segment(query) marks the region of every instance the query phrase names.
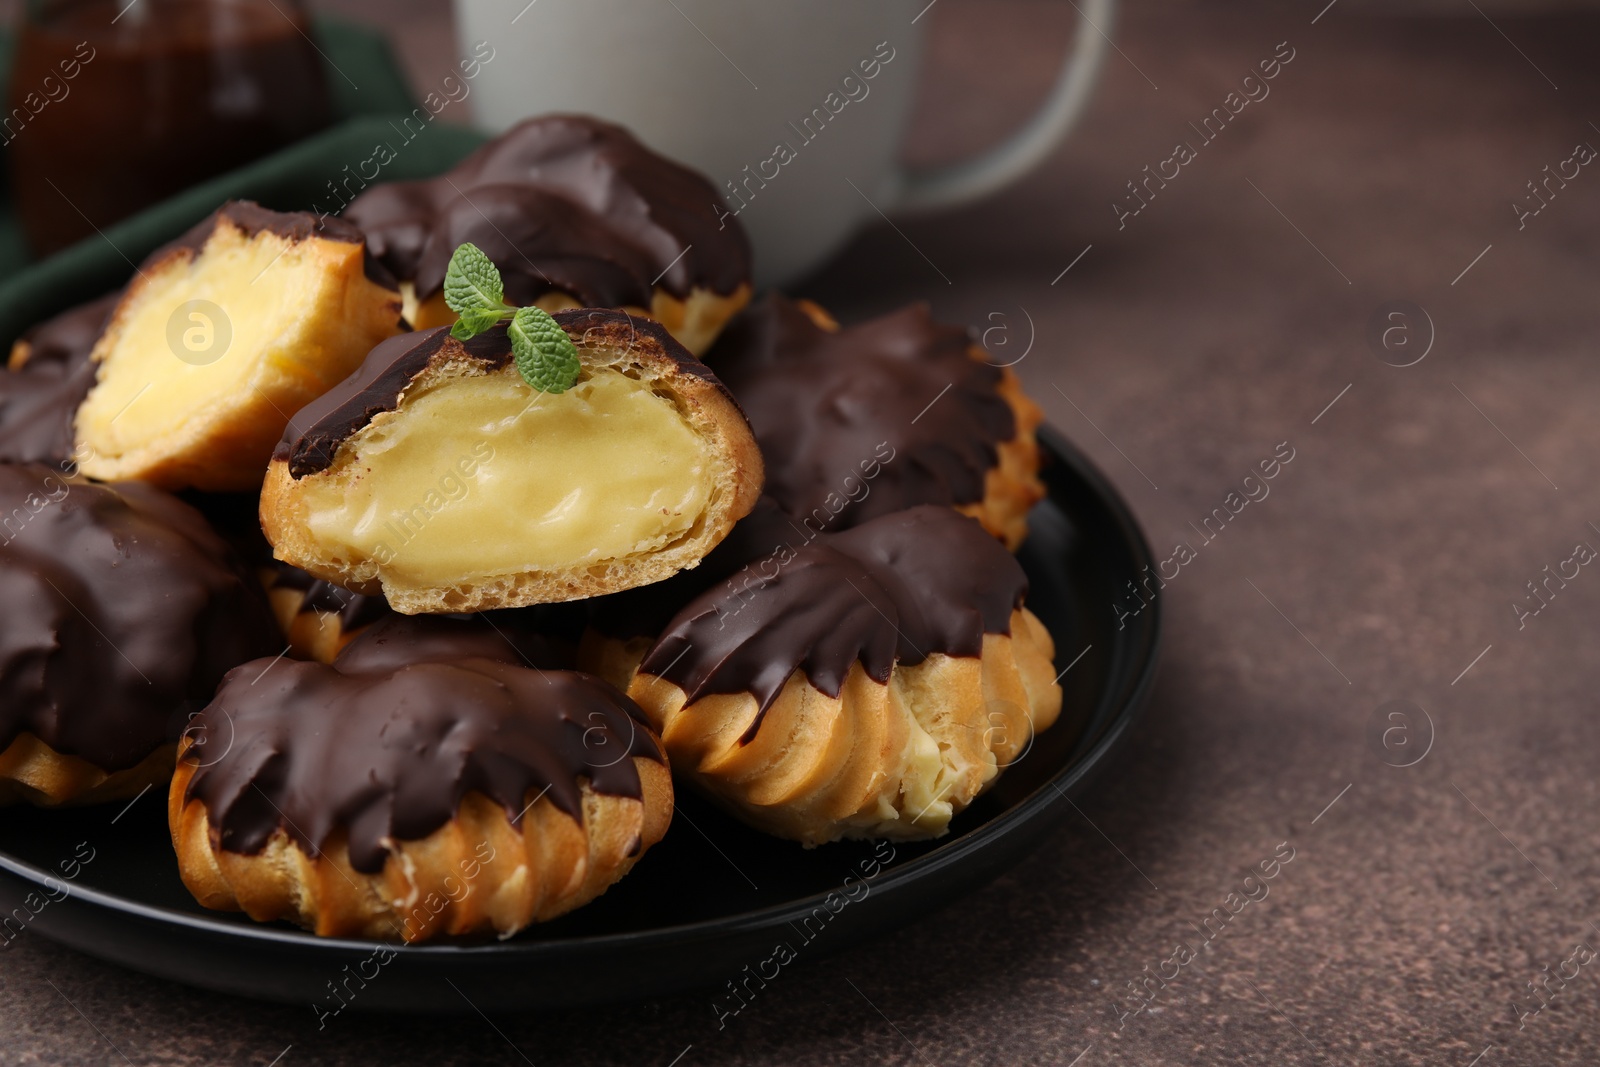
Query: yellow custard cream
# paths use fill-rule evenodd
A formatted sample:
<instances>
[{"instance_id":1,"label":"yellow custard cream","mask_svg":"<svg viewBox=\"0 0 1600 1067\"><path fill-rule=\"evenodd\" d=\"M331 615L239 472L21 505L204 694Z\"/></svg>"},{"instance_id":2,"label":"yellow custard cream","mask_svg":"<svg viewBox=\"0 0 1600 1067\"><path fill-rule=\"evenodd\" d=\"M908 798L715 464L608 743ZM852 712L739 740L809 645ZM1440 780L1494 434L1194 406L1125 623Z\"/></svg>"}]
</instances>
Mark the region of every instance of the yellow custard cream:
<instances>
[{"instance_id":1,"label":"yellow custard cream","mask_svg":"<svg viewBox=\"0 0 1600 1067\"><path fill-rule=\"evenodd\" d=\"M312 534L342 557L373 559L384 575L414 583L446 584L528 570L582 567L666 546L692 531L710 496L707 447L679 415L672 401L654 393L646 382L603 369L561 394L532 392L512 367L489 375L445 378L415 389L404 398L404 415L380 413L343 448L330 478L307 478L304 501Z\"/></svg>"},{"instance_id":2,"label":"yellow custard cream","mask_svg":"<svg viewBox=\"0 0 1600 1067\"><path fill-rule=\"evenodd\" d=\"M342 281L293 269L315 254L308 245L286 247L282 239L243 240L229 232L208 247L206 262L150 275L138 299L125 308L116 359L102 364L97 385L81 409L80 425L93 431L95 451L114 457L163 436L182 436L191 423L209 423L220 417L218 398L231 398L309 376L331 361L314 334L302 329L305 309L338 300Z\"/></svg>"}]
</instances>

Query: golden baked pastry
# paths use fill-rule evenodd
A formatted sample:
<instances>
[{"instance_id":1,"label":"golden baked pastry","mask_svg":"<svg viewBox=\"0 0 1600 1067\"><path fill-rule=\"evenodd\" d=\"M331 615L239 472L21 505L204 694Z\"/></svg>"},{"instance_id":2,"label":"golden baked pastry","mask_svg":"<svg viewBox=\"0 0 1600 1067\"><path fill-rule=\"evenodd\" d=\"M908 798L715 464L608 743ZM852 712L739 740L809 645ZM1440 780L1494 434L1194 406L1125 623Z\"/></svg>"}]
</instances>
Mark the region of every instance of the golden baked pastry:
<instances>
[{"instance_id":1,"label":"golden baked pastry","mask_svg":"<svg viewBox=\"0 0 1600 1067\"><path fill-rule=\"evenodd\" d=\"M37 464L0 464L0 716L0 805L21 801L43 806L102 802L131 796L171 775L174 747L170 739L182 728L184 711L209 699L224 673L244 660L275 654L281 645L265 597L229 548L191 507L147 484L93 485Z\"/></svg>"},{"instance_id":2,"label":"golden baked pastry","mask_svg":"<svg viewBox=\"0 0 1600 1067\"><path fill-rule=\"evenodd\" d=\"M763 479L760 455L743 415L715 377L656 324L610 310L559 311L554 318L576 347L582 377L563 393L530 390L514 363L506 326L499 325L463 343L443 327L391 339L377 347L355 375L296 415L273 457L261 498L261 522L278 558L353 591L382 595L400 613L468 611L578 599L654 582L697 563L755 503Z\"/></svg>"},{"instance_id":3,"label":"golden baked pastry","mask_svg":"<svg viewBox=\"0 0 1600 1067\"><path fill-rule=\"evenodd\" d=\"M1026 537L1028 512L1044 495L1035 432L1043 417L1011 368L995 366L963 328L936 322L922 304L843 328L816 305L770 293L732 322L707 359L747 413L761 447L767 471L766 492L810 529L837 531L918 504L945 504L971 516L1014 551Z\"/></svg>"},{"instance_id":4,"label":"golden baked pastry","mask_svg":"<svg viewBox=\"0 0 1600 1067\"><path fill-rule=\"evenodd\" d=\"M445 935L509 934L577 908L605 891L664 835L673 811L672 785L658 742L630 700L599 679L566 671L539 671L483 655L483 649L431 635L408 665L394 666L393 648L362 663L360 637L331 666L286 660L252 686L260 665L248 664L229 675L186 739L169 792L169 820L183 881L206 908L243 911L258 921L286 919L324 936L353 936L414 942ZM211 756L213 738L232 739L220 755Z\"/></svg>"},{"instance_id":5,"label":"golden baked pastry","mask_svg":"<svg viewBox=\"0 0 1600 1067\"><path fill-rule=\"evenodd\" d=\"M361 630L391 613L382 596L367 596L352 592L287 564L275 562L258 570L280 627L288 638L291 656L329 664Z\"/></svg>"},{"instance_id":6,"label":"golden baked pastry","mask_svg":"<svg viewBox=\"0 0 1600 1067\"><path fill-rule=\"evenodd\" d=\"M607 624L607 613L598 614L581 663L614 676L632 673L628 691L658 728L675 772L756 828L812 846L841 838L924 838L937 836L1060 714L1061 690L1054 678L1052 636L1022 603L1028 583L1015 559L977 523L947 507L927 505L878 518L839 534L795 534L686 604L653 642ZM760 529L745 542L757 546L782 528L758 517Z\"/></svg>"},{"instance_id":7,"label":"golden baked pastry","mask_svg":"<svg viewBox=\"0 0 1600 1067\"><path fill-rule=\"evenodd\" d=\"M348 375L377 342L399 331L400 299L392 280L383 285L370 279L363 238L350 224L305 213L278 213L238 200L230 202L178 240L150 255L129 285L92 354L98 378L76 414L76 438L85 474L101 480L142 479L170 489L255 490L289 415Z\"/></svg>"},{"instance_id":8,"label":"golden baked pastry","mask_svg":"<svg viewBox=\"0 0 1600 1067\"><path fill-rule=\"evenodd\" d=\"M135 797L147 788L167 782L173 773L175 744L162 744L134 766L110 772L88 760L58 751L31 733L21 733L0 754L0 806L23 802L41 807L84 806Z\"/></svg>"},{"instance_id":9,"label":"golden baked pastry","mask_svg":"<svg viewBox=\"0 0 1600 1067\"><path fill-rule=\"evenodd\" d=\"M718 210L720 195L706 178L649 150L623 128L579 115L548 115L528 119L480 148L453 169L434 179L376 185L355 199L342 216L363 229L375 253L402 283L406 317L418 330L455 323L457 315L445 304L443 286L447 264L457 246L470 242L485 250L506 279L507 296L518 306L538 306L551 313L578 307L607 307L654 318L697 356L708 348L726 321L748 302L751 293L749 244L737 220Z\"/></svg>"}]
</instances>

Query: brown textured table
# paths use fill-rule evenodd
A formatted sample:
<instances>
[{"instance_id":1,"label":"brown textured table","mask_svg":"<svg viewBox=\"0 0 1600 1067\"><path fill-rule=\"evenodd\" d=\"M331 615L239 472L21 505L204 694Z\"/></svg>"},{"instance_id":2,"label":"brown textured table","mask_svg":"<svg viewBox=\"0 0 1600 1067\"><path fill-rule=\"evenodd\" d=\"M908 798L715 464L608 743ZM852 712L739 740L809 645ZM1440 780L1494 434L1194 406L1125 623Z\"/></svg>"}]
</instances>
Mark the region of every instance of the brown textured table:
<instances>
[{"instance_id":1,"label":"brown textured table","mask_svg":"<svg viewBox=\"0 0 1600 1067\"><path fill-rule=\"evenodd\" d=\"M1015 871L957 905L873 944L792 971L719 1033L706 993L604 1011L448 1020L341 1016L319 1033L311 1009L256 1005L135 976L28 936L0 957L0 1063L378 1064L1142 1064L1592 1064L1600 1061L1600 961L1553 980L1580 942L1600 950L1600 790L1597 786L1600 570L1571 561L1580 542L1600 548L1600 365L1595 358L1600 169L1585 167L1520 229L1512 205L1532 180L1600 139L1598 16L1480 17L1388 20L1316 3L1138 4L1124 14L1103 89L1073 143L1030 180L978 208L868 232L807 289L848 317L926 297L949 319L1037 334L1019 371L1049 413L1122 487L1164 556L1181 541L1196 555L1166 587L1167 641L1161 678L1140 736L1075 817ZM945 0L935 12L930 78L914 152L942 156L996 135L994 115L1019 115L1045 82L1073 15L1064 4ZM1295 52L1264 100L1249 105L1120 231L1110 204L1284 40ZM1285 841L1295 856L1198 954L1134 1013L1127 983L1164 962ZM1375 310L1390 300L1411 300L1407 359L1435 332L1427 357L1409 367L1386 366L1365 336ZM1195 529L1284 441L1295 459L1208 544ZM407 3L406 58L420 72L447 42L436 6ZM1413 709L1408 732L1379 743L1393 699L1423 708L1435 730L1422 760L1427 727ZM1548 580L1547 607L1518 619L1546 565L1577 577Z\"/></svg>"}]
</instances>

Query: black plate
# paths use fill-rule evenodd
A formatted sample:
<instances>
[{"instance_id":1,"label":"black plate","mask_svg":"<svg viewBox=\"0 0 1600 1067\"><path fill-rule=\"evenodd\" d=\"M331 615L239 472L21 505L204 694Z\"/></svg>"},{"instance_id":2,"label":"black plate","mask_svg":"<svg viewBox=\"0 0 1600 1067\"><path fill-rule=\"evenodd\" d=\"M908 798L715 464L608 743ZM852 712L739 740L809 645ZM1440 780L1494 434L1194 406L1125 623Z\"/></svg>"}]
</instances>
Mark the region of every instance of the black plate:
<instances>
[{"instance_id":1,"label":"black plate","mask_svg":"<svg viewBox=\"0 0 1600 1067\"><path fill-rule=\"evenodd\" d=\"M1042 432L1049 497L1036 508L1021 559L1032 582L1029 604L1054 634L1066 700L1062 718L937 842L906 844L841 843L810 850L754 832L683 793L671 833L619 884L587 908L501 943L384 949L376 942L320 939L284 924L258 925L241 916L200 909L180 883L166 827L164 793L156 788L133 803L70 811L7 810L0 822L0 929L4 937L42 935L129 968L219 991L287 1002L321 1004L347 967L370 978L352 1007L417 1011L511 1010L616 1001L724 983L771 958L779 941L806 960L893 929L981 885L1029 851L1127 736L1151 684L1157 657L1159 603L1127 615L1112 606L1137 607L1125 585L1155 563L1132 515L1104 478L1060 434Z\"/></svg>"}]
</instances>

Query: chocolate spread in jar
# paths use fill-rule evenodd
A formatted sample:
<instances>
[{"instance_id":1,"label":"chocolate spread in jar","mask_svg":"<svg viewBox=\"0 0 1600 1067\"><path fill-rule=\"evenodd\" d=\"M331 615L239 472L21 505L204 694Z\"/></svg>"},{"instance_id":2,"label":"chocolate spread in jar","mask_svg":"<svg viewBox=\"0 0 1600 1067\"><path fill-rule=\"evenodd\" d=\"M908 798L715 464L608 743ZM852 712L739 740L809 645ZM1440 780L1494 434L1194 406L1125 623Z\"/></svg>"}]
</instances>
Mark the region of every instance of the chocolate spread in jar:
<instances>
[{"instance_id":1,"label":"chocolate spread in jar","mask_svg":"<svg viewBox=\"0 0 1600 1067\"><path fill-rule=\"evenodd\" d=\"M326 126L331 114L322 61L308 37L306 20L292 0L56 0L25 21L18 35L5 113L0 119L0 142L5 143L19 218L35 254L52 252L210 177L243 165Z\"/></svg>"}]
</instances>

